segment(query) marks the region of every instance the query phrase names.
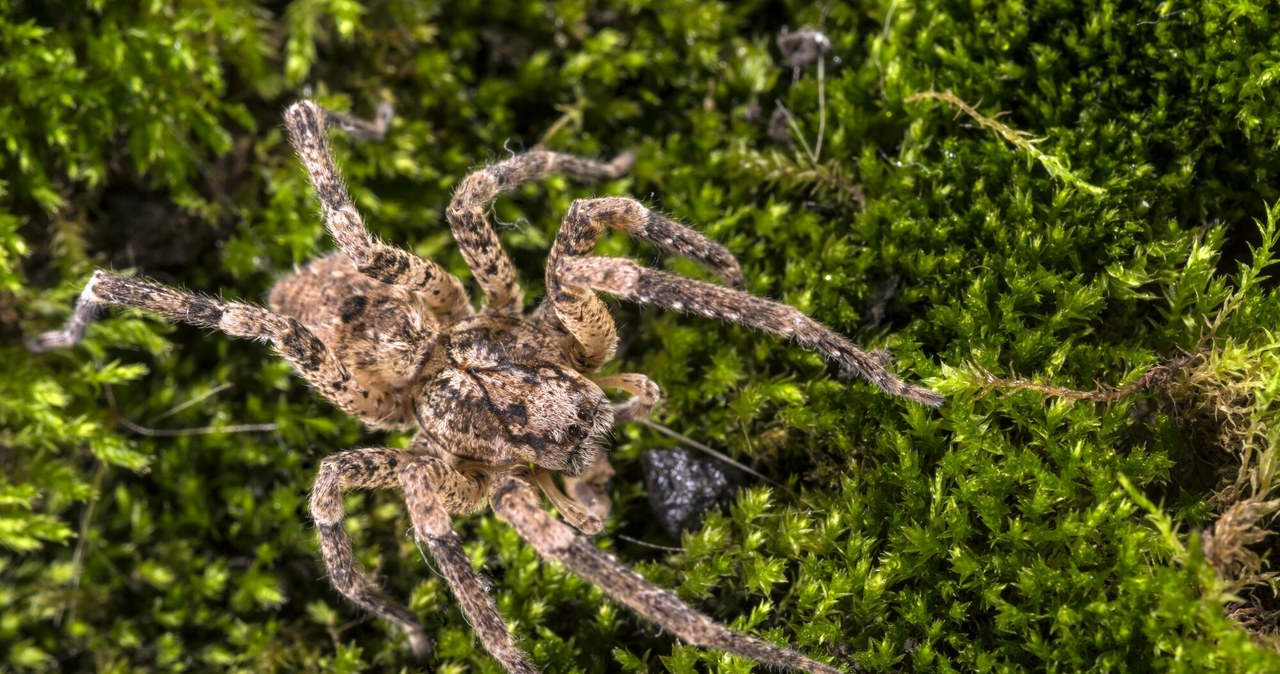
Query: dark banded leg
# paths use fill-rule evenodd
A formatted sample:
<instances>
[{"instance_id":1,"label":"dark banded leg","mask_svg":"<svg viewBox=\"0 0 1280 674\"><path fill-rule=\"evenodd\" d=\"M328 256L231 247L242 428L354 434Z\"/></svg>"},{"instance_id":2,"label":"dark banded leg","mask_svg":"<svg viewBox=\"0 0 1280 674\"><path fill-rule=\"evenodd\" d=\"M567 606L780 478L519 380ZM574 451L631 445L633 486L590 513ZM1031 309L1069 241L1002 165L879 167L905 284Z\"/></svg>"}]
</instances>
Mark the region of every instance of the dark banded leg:
<instances>
[{"instance_id":1,"label":"dark banded leg","mask_svg":"<svg viewBox=\"0 0 1280 674\"><path fill-rule=\"evenodd\" d=\"M630 260L618 258L566 257L556 268L565 286L591 289L636 302L723 320L793 339L801 345L818 352L838 365L843 378L862 377L888 393L936 407L945 400L936 392L906 383L888 371L884 355L868 353L792 307L760 298L742 291L646 268Z\"/></svg>"},{"instance_id":2,"label":"dark banded leg","mask_svg":"<svg viewBox=\"0 0 1280 674\"><path fill-rule=\"evenodd\" d=\"M79 343L98 306L109 305L136 308L204 328L218 330L233 336L271 342L278 353L321 394L345 412L362 419L390 418L403 414L389 393L370 390L361 385L331 351L311 332L296 320L256 306L197 295L145 280L97 271L85 286L65 329L40 335L30 345L35 352L70 346Z\"/></svg>"},{"instance_id":3,"label":"dark banded leg","mask_svg":"<svg viewBox=\"0 0 1280 674\"><path fill-rule=\"evenodd\" d=\"M566 260L592 255L599 239L606 227L618 230L649 242L670 253L689 258L721 278L728 285L741 288L744 280L738 262L724 247L692 229L651 211L634 199L616 197L574 201L556 238L546 268L547 296L560 323L577 341L568 354L572 363L584 371L593 371L612 357L617 341L616 328L604 303L589 290L565 282L562 267Z\"/></svg>"},{"instance_id":4,"label":"dark banded leg","mask_svg":"<svg viewBox=\"0 0 1280 674\"><path fill-rule=\"evenodd\" d=\"M291 140L308 172L321 205L327 229L343 252L349 257L359 271L378 281L421 293L433 313L453 321L471 314L472 310L461 282L436 263L377 240L371 235L344 186L331 154L325 129L330 125L345 128L357 128L358 132L371 131L353 124L350 117L327 112L311 101L302 101L290 107L284 115Z\"/></svg>"},{"instance_id":5,"label":"dark banded leg","mask_svg":"<svg viewBox=\"0 0 1280 674\"><path fill-rule=\"evenodd\" d=\"M725 651L763 664L821 674L838 674L838 670L815 661L795 651L768 643L753 637L733 632L686 604L673 594L654 585L607 553L595 547L590 540L576 533L568 526L541 510L535 492L517 477L508 477L491 496L492 507L499 517L508 523L543 556L561 563L643 617L656 623L690 644Z\"/></svg>"},{"instance_id":6,"label":"dark banded leg","mask_svg":"<svg viewBox=\"0 0 1280 674\"><path fill-rule=\"evenodd\" d=\"M449 513L439 494L440 487L433 475L449 469L440 460L430 457L421 457L401 467L399 477L417 540L426 545L460 605L467 620L488 652L513 674L537 674L538 670L531 664L508 630L489 593L488 585L473 568L451 524Z\"/></svg>"},{"instance_id":7,"label":"dark banded leg","mask_svg":"<svg viewBox=\"0 0 1280 674\"><path fill-rule=\"evenodd\" d=\"M487 216L490 204L500 193L523 183L544 178L553 174L562 174L582 182L599 182L616 179L626 173L633 163L633 155L626 153L607 163L595 161L571 155L541 150L533 150L474 172L461 182L446 212L447 218L462 253L486 297L486 313L519 313L522 309L522 292L509 257L503 248Z\"/></svg>"},{"instance_id":8,"label":"dark banded leg","mask_svg":"<svg viewBox=\"0 0 1280 674\"><path fill-rule=\"evenodd\" d=\"M431 642L417 621L416 616L405 607L386 597L376 584L356 562L343 523L345 512L342 495L345 491L395 488L399 486L399 467L413 458L401 451L389 449L361 449L328 456L322 462L312 493L310 509L317 528L323 559L331 582L336 590L359 607L391 622L404 631L416 656L424 657L431 652Z\"/></svg>"}]
</instances>

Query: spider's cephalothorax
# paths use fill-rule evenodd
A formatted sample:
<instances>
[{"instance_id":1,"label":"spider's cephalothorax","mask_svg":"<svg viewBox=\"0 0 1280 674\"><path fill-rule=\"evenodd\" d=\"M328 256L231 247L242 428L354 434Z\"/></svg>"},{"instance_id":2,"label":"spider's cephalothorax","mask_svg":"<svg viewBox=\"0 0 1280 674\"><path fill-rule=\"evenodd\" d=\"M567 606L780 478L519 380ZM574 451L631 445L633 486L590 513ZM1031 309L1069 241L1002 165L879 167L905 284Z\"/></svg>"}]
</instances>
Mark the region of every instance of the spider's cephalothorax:
<instances>
[{"instance_id":1,"label":"spider's cephalothorax","mask_svg":"<svg viewBox=\"0 0 1280 674\"><path fill-rule=\"evenodd\" d=\"M745 293L740 267L729 251L693 230L649 210L635 200L616 197L582 200L573 203L549 255L546 273L547 299L527 315L513 268L487 218L488 205L501 191L556 172L585 182L616 178L630 169L630 154L605 163L542 150L530 151L471 174L459 187L445 215L486 301L477 315L460 281L435 263L378 241L369 233L340 179L327 144L326 127L341 128L358 137L381 138L392 116L387 105L372 122L337 114L304 100L286 111L286 125L319 196L327 228L341 249L281 279L272 291L269 309L182 292L161 284L100 271L87 284L65 329L40 335L32 345L37 350L75 344L100 304L134 307L239 337L266 340L325 398L374 429L416 430L410 449L371 448L335 453L322 461L310 501L325 564L334 587L353 602L401 627L418 655L430 653L430 642L413 612L385 596L356 562L343 527L343 491L355 489L398 489L403 493L416 537L432 554L484 647L511 672L537 672L510 634L451 526L450 517L489 505L542 555L561 562L637 612L693 644L727 651L767 664L813 672L838 671L797 652L731 631L652 584L542 509L538 491L544 493L573 527L589 535L599 531L611 505L605 488L612 471L601 444L613 423L645 416L660 397L657 385L642 374L594 375L615 354L616 328L598 293L736 323L793 339L837 364L843 377L861 376L889 393L934 406L943 401L935 392L905 383L888 371L884 353L867 353L795 309ZM722 286L652 270L625 259L591 257L606 227L630 234L700 264L724 280ZM624 402L610 402L605 388L630 395ZM563 473L563 491L552 474Z\"/></svg>"},{"instance_id":2,"label":"spider's cephalothorax","mask_svg":"<svg viewBox=\"0 0 1280 674\"><path fill-rule=\"evenodd\" d=\"M440 368L425 380L418 408L421 429L447 444L455 455L502 464L523 463L578 476L593 462L600 442L613 426L613 409L602 389L585 376L569 367L562 358L553 358L555 341L534 327L512 318L479 317L462 322L443 339Z\"/></svg>"}]
</instances>

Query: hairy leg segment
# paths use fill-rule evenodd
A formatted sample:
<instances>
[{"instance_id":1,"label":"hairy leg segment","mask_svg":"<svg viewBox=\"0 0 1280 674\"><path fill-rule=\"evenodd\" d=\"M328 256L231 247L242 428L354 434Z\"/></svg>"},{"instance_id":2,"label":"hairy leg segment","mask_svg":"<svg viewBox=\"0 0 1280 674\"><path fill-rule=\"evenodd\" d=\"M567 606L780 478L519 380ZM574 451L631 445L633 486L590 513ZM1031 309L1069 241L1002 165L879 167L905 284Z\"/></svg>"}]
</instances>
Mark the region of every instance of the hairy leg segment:
<instances>
[{"instance_id":1,"label":"hairy leg segment","mask_svg":"<svg viewBox=\"0 0 1280 674\"><path fill-rule=\"evenodd\" d=\"M97 270L82 293L64 330L41 334L30 345L33 351L41 351L72 346L80 341L96 310L103 305L136 308L200 327L217 330L232 336L270 342L281 356L322 395L348 414L370 420L394 419L406 414L397 398L389 392L369 389L363 386L331 351L310 331L296 320L253 305L227 301L186 292L153 282Z\"/></svg>"},{"instance_id":2,"label":"hairy leg segment","mask_svg":"<svg viewBox=\"0 0 1280 674\"><path fill-rule=\"evenodd\" d=\"M491 498L492 507L499 517L508 523L544 557L558 561L643 617L656 623L690 644L721 650L766 664L820 674L839 674L835 668L819 663L795 651L768 643L727 629L706 615L691 608L673 594L654 585L611 555L597 548L588 540L540 509L536 494L520 477L510 476L496 488Z\"/></svg>"},{"instance_id":3,"label":"hairy leg segment","mask_svg":"<svg viewBox=\"0 0 1280 674\"><path fill-rule=\"evenodd\" d=\"M746 292L646 268L628 259L567 257L556 268L564 286L591 289L636 302L723 320L795 340L799 344L816 351L839 366L843 378L862 377L887 393L935 407L942 405L943 396L928 389L906 383L888 371L884 353L868 353L793 307L757 297Z\"/></svg>"},{"instance_id":4,"label":"hairy leg segment","mask_svg":"<svg viewBox=\"0 0 1280 674\"><path fill-rule=\"evenodd\" d=\"M436 562L465 616L488 651L514 674L537 673L515 642L488 592L488 585L472 567L451 524L450 513L471 511L484 500L484 481L459 473L436 457L380 448L349 451L328 457L322 462L312 495L311 508L320 540L324 561L334 587L355 604L397 625L406 632L415 655L423 657L431 653L430 641L410 610L387 598L356 564L342 523L344 515L342 492L357 489L401 489L417 539Z\"/></svg>"},{"instance_id":5,"label":"hairy leg segment","mask_svg":"<svg viewBox=\"0 0 1280 674\"><path fill-rule=\"evenodd\" d=\"M566 283L563 268L567 260L591 255L606 227L618 230L649 242L670 253L689 258L718 276L729 286L742 287L744 280L738 262L724 247L692 229L651 211L634 199L617 197L574 201L553 245L546 269L547 297L561 326L577 340L569 346L568 358L583 371L593 371L612 358L617 342L616 327L604 303L587 288Z\"/></svg>"},{"instance_id":6,"label":"hairy leg segment","mask_svg":"<svg viewBox=\"0 0 1280 674\"><path fill-rule=\"evenodd\" d=\"M400 486L399 467L413 458L400 450L375 448L348 451L326 457L322 462L312 492L310 508L317 529L323 560L333 587L354 604L396 625L404 631L416 656L425 658L431 651L431 642L413 614L404 606L386 597L374 581L358 566L343 524L344 516L343 493L352 490L394 489Z\"/></svg>"},{"instance_id":7,"label":"hairy leg segment","mask_svg":"<svg viewBox=\"0 0 1280 674\"><path fill-rule=\"evenodd\" d=\"M441 497L441 493L449 491L440 483L441 479L465 479L433 457L421 457L401 467L399 477L417 541L425 545L435 559L469 623L488 652L513 674L534 674L538 672L517 645L491 598L488 585L472 567L451 524L450 513Z\"/></svg>"},{"instance_id":8,"label":"hairy leg segment","mask_svg":"<svg viewBox=\"0 0 1280 674\"><path fill-rule=\"evenodd\" d=\"M485 313L519 314L523 307L523 293L511 262L486 214L491 203L503 192L528 182L559 173L582 182L601 182L620 178L630 170L635 158L631 153L622 154L610 162L600 162L546 150L532 150L473 172L461 181L445 214L462 254L485 295Z\"/></svg>"},{"instance_id":9,"label":"hairy leg segment","mask_svg":"<svg viewBox=\"0 0 1280 674\"><path fill-rule=\"evenodd\" d=\"M329 147L326 129L334 115L308 100L290 106L284 116L291 140L308 172L321 205L326 227L338 245L360 272L378 281L422 293L432 312L451 322L472 314L472 309L460 281L437 263L377 240L372 236L354 205L338 172ZM354 119L342 115L343 120Z\"/></svg>"}]
</instances>

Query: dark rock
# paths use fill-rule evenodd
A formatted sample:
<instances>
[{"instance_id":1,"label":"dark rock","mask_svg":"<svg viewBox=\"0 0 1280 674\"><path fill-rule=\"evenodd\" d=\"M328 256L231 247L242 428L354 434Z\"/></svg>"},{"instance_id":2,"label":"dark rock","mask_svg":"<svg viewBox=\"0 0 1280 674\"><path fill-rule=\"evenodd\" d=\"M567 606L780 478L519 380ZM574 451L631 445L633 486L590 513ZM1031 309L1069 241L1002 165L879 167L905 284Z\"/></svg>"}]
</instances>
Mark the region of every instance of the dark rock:
<instances>
[{"instance_id":1,"label":"dark rock","mask_svg":"<svg viewBox=\"0 0 1280 674\"><path fill-rule=\"evenodd\" d=\"M674 448L648 451L640 458L651 509L663 529L674 538L678 539L682 531L695 530L700 527L703 516L712 509L726 507L736 490L745 480L742 471L718 461L705 458L687 449Z\"/></svg>"}]
</instances>

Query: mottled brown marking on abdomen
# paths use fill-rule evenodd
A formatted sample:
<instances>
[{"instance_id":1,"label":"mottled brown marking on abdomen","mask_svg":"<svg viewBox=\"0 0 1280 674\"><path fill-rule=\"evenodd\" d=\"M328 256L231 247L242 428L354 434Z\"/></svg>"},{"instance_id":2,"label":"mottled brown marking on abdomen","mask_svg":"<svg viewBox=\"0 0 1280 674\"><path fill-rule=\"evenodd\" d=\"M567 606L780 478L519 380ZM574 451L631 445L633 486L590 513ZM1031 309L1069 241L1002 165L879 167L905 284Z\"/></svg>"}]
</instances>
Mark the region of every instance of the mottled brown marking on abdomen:
<instances>
[{"instance_id":1,"label":"mottled brown marking on abdomen","mask_svg":"<svg viewBox=\"0 0 1280 674\"><path fill-rule=\"evenodd\" d=\"M359 272L346 254L335 252L298 269L278 282L270 293L269 304L274 311L293 317L309 329L367 386L376 390L398 390L408 384L437 339L438 325L425 300L413 291L381 283Z\"/></svg>"}]
</instances>

